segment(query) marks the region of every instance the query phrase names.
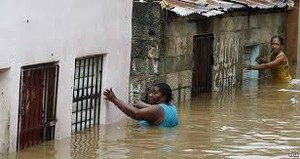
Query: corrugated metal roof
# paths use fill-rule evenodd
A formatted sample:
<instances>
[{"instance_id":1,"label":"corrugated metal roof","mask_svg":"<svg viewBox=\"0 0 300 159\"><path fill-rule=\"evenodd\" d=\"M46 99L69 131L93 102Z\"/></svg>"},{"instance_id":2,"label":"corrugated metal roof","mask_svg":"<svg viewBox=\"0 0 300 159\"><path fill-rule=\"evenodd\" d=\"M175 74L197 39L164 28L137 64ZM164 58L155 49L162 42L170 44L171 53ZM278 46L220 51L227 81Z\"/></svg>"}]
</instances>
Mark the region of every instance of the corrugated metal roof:
<instances>
[{"instance_id":1,"label":"corrugated metal roof","mask_svg":"<svg viewBox=\"0 0 300 159\"><path fill-rule=\"evenodd\" d=\"M292 0L162 0L161 3L163 8L165 8L178 14L181 16L186 16L192 14L200 14L207 17L214 16L225 13L226 12L230 10L242 8L251 8L268 9L277 7L278 8L282 8L287 6L291 7L294 4Z\"/></svg>"}]
</instances>

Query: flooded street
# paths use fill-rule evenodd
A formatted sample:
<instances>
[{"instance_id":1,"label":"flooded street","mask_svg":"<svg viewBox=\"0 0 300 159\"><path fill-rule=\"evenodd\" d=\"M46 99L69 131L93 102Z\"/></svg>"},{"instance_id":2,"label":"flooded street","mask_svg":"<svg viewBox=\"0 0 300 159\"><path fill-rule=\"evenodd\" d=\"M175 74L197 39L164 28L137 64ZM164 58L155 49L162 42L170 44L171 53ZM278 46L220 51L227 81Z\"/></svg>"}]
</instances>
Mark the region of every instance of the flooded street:
<instances>
[{"instance_id":1,"label":"flooded street","mask_svg":"<svg viewBox=\"0 0 300 159\"><path fill-rule=\"evenodd\" d=\"M170 158L174 159L193 158L205 158L209 159L230 158L242 159L280 158L289 158L300 153L300 103L294 103L290 100L293 98L300 101L300 93L292 92L280 92L279 89L296 89L300 90L300 86L293 86L263 82L258 83L254 80L246 82L241 89L231 90L212 95L204 95L190 101L179 104L179 116L180 122L178 128L161 129L153 128L147 129L139 128L134 121L130 120L116 124L93 129L73 135L71 138L53 142L48 142L36 147L26 149L16 154L4 155L0 156L1 159L31 159L35 158L44 159L67 159L71 158L76 159L95 159L110 158L114 159L123 158L143 158L147 159Z\"/></svg>"}]
</instances>

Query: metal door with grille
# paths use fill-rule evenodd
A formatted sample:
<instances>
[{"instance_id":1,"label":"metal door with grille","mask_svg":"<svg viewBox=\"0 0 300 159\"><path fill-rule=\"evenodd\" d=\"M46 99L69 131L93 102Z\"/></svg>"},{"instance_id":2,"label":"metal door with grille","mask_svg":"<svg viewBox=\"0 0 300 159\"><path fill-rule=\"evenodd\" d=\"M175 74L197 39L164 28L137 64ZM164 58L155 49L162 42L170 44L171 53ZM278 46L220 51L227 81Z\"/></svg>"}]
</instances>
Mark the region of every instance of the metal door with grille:
<instances>
[{"instance_id":1,"label":"metal door with grille","mask_svg":"<svg viewBox=\"0 0 300 159\"><path fill-rule=\"evenodd\" d=\"M27 147L33 146L46 141L53 140L55 134L56 112L57 88L58 78L58 74L59 66L54 63L49 63L45 64L22 67L21 73L20 88L20 99L18 133L18 138L17 151Z\"/></svg>"},{"instance_id":2,"label":"metal door with grille","mask_svg":"<svg viewBox=\"0 0 300 159\"><path fill-rule=\"evenodd\" d=\"M211 92L212 84L212 75L213 55L213 44L214 38L213 34L203 34L201 35L195 35L193 39L194 43L194 47L193 68L192 89L192 96L196 96L201 93Z\"/></svg>"},{"instance_id":3,"label":"metal door with grille","mask_svg":"<svg viewBox=\"0 0 300 159\"><path fill-rule=\"evenodd\" d=\"M75 132L83 130L92 127L92 126L100 123L100 108L101 90L102 68L103 56L93 56L91 57L87 57L76 59L75 64L74 86L73 93L72 119L72 131Z\"/></svg>"}]
</instances>

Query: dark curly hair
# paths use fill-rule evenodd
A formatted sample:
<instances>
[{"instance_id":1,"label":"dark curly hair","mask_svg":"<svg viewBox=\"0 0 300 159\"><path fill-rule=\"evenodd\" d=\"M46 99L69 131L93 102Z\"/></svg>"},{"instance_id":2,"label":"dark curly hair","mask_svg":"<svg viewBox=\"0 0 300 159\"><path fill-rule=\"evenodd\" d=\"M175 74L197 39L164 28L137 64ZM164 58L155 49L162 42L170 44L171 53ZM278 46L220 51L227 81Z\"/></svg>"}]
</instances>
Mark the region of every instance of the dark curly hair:
<instances>
[{"instance_id":1,"label":"dark curly hair","mask_svg":"<svg viewBox=\"0 0 300 159\"><path fill-rule=\"evenodd\" d=\"M173 93L172 95L172 90L169 85L163 82L159 83L156 83L151 86L157 86L162 94L163 95L167 96L166 97L166 101L164 102L170 103L172 99Z\"/></svg>"},{"instance_id":2,"label":"dark curly hair","mask_svg":"<svg viewBox=\"0 0 300 159\"><path fill-rule=\"evenodd\" d=\"M272 42L273 39L278 38L281 46L282 44L283 46L284 40L281 36L277 35L276 35L272 37L270 42Z\"/></svg>"}]
</instances>

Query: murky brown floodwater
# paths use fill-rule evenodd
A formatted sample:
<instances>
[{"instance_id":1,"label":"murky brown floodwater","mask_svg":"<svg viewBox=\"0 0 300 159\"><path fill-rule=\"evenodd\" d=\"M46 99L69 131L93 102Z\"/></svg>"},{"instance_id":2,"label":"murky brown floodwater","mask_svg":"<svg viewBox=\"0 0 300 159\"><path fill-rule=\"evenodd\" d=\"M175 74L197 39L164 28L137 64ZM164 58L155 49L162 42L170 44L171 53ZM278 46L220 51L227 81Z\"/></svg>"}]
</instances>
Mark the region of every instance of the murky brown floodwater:
<instances>
[{"instance_id":1,"label":"murky brown floodwater","mask_svg":"<svg viewBox=\"0 0 300 159\"><path fill-rule=\"evenodd\" d=\"M264 158L290 158L292 152L300 154L300 103L292 104L290 100L294 95L300 101L300 93L282 92L276 90L283 88L291 88L291 86L261 82L250 81L244 84L242 89L228 91L213 95L204 95L191 101L179 104L180 125L176 128L166 129L159 129L155 128L145 129L139 128L134 121L122 122L114 125L102 126L98 129L94 129L73 135L70 139L66 139L59 141L45 143L37 147L26 149L16 154L11 154L8 156L0 156L1 159L31 159L36 158L43 159L95 159L110 158L114 159L123 158L143 158L147 159L170 158L174 159L189 158L207 158L211 159L228 158L234 158L238 159L251 158L257 159ZM300 89L300 85L296 89Z\"/></svg>"}]
</instances>

